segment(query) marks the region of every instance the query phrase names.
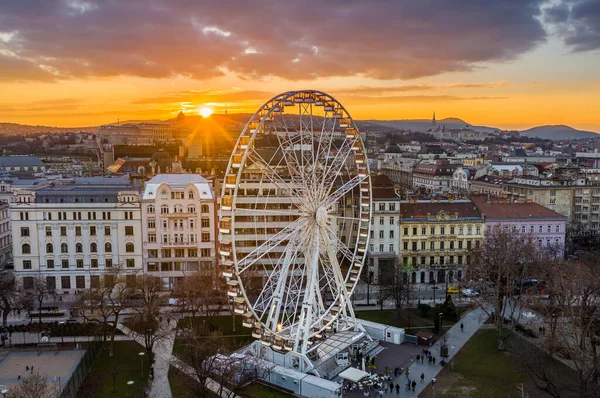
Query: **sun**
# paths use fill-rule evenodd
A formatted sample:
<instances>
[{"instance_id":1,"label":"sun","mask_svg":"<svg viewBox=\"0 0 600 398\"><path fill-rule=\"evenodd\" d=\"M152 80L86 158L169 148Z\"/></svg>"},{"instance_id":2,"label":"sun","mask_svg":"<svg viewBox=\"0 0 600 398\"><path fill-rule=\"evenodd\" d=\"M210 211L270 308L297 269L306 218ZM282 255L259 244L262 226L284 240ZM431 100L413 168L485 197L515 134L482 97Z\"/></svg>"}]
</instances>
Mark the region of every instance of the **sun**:
<instances>
[{"instance_id":1,"label":"sun","mask_svg":"<svg viewBox=\"0 0 600 398\"><path fill-rule=\"evenodd\" d=\"M199 114L203 117L209 117L213 112L213 110L207 107L203 107L199 109Z\"/></svg>"}]
</instances>

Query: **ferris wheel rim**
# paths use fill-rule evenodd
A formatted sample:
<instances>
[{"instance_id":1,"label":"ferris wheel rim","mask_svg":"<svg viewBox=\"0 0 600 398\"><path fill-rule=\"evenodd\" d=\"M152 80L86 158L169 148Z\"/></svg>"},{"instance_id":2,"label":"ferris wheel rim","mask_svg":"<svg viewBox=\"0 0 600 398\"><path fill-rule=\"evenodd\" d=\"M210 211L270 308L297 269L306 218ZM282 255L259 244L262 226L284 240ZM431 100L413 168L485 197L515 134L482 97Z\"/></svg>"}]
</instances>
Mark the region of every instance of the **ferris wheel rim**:
<instances>
[{"instance_id":1,"label":"ferris wheel rim","mask_svg":"<svg viewBox=\"0 0 600 398\"><path fill-rule=\"evenodd\" d=\"M349 125L358 133L356 139L361 142L361 151L364 155L367 174L366 180L369 186L369 219L371 210L370 201L371 201L370 190L371 183L368 162L366 162L366 150L358 129L354 120L344 106L332 96L319 90L298 90L289 91L276 95L266 102L257 110L246 124L236 143L227 167L226 175L236 174L236 186L233 192L231 226L232 232L235 228L235 218L232 213L237 203L239 185L242 173L246 164L250 145L244 149L242 162L236 173L232 173L232 160L236 149L240 148L242 137L248 137L250 126L258 120L258 124L250 134L249 142L253 143L264 128L264 124L275 111L275 105L301 94L325 97L336 105L336 109L341 110L350 121ZM242 280L240 280L240 261L237 257L235 239L231 238L231 242L234 267L242 295L249 311L253 317L266 331L275 336L284 337L290 337L286 335L279 336L279 332L268 327L255 310L255 304L248 296ZM321 321L327 316L331 314L335 303L341 299L339 295L317 321ZM352 262L357 258L357 249L361 240L359 236L354 246L354 252ZM366 256L363 254L360 259L360 271L364 265ZM352 284L349 295L353 292L358 282L356 279ZM331 317L328 325L332 324L340 314ZM224 183L222 194L224 197L227 187ZM368 245L369 236L364 239L364 246ZM348 273L343 281L347 283L350 274ZM360 221L358 222L359 230L361 227ZM361 203L357 206L360 210Z\"/></svg>"}]
</instances>

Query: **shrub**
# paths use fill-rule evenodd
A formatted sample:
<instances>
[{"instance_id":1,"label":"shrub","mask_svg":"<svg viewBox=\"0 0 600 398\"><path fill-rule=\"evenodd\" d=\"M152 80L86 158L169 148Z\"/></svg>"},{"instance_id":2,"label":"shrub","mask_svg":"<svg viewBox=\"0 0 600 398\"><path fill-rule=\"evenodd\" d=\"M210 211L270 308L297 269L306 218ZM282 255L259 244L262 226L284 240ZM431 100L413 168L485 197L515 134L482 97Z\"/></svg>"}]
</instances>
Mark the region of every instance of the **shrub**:
<instances>
[{"instance_id":1,"label":"shrub","mask_svg":"<svg viewBox=\"0 0 600 398\"><path fill-rule=\"evenodd\" d=\"M427 304L421 303L422 304L418 304L418 309L423 317L425 317L431 309L432 308L431 306Z\"/></svg>"}]
</instances>

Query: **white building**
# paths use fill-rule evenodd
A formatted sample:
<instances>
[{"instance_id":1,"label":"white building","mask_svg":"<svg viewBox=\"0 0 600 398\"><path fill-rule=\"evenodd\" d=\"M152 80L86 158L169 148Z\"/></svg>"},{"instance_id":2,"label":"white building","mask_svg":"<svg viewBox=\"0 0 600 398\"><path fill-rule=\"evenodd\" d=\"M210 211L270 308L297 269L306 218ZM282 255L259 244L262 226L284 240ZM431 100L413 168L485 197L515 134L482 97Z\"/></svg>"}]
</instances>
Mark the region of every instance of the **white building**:
<instances>
[{"instance_id":1,"label":"white building","mask_svg":"<svg viewBox=\"0 0 600 398\"><path fill-rule=\"evenodd\" d=\"M373 187L372 192L372 214L368 255L369 273L370 282L375 284L384 283L383 279L392 275L399 256L399 229L400 207L400 199L396 194L392 187L386 188Z\"/></svg>"},{"instance_id":2,"label":"white building","mask_svg":"<svg viewBox=\"0 0 600 398\"><path fill-rule=\"evenodd\" d=\"M216 246L216 224L215 193L211 182L196 174L161 174L154 177L146 184L142 197L142 220L144 269L149 275L161 277L163 289L170 290L187 275L198 270L215 272Z\"/></svg>"},{"instance_id":3,"label":"white building","mask_svg":"<svg viewBox=\"0 0 600 398\"><path fill-rule=\"evenodd\" d=\"M32 286L34 278L39 277L45 280L50 291L55 290L59 293L72 293L99 283L101 274L119 264L133 279L142 269L142 241L140 199L139 190L121 179L89 178L68 184L43 187L36 189L15 191L10 208L15 275L27 289Z\"/></svg>"},{"instance_id":4,"label":"white building","mask_svg":"<svg viewBox=\"0 0 600 398\"><path fill-rule=\"evenodd\" d=\"M0 201L0 270L4 269L6 265L12 258L12 243L11 228L9 206L7 202Z\"/></svg>"},{"instance_id":5,"label":"white building","mask_svg":"<svg viewBox=\"0 0 600 398\"><path fill-rule=\"evenodd\" d=\"M26 175L39 177L43 176L46 170L46 167L42 161L37 157L33 156L18 155L16 156L0 156L0 174L22 175Z\"/></svg>"}]
</instances>

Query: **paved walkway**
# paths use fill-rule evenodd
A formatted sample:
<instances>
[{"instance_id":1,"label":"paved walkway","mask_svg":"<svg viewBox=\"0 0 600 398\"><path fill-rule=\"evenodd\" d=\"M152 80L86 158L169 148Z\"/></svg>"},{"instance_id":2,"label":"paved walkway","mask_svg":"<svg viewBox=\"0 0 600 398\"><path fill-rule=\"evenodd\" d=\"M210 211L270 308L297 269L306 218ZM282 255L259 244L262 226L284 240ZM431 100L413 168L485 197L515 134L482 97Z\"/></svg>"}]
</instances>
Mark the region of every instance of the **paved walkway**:
<instances>
[{"instance_id":1,"label":"paved walkway","mask_svg":"<svg viewBox=\"0 0 600 398\"><path fill-rule=\"evenodd\" d=\"M468 313L456 324L446 332L446 343L449 349L449 355L446 361L450 362L454 356L464 345L480 328L484 324L488 317L486 313L480 308L476 308ZM436 365L429 365L426 359L423 364L414 362L409 368L409 378L418 382L414 393L405 391L405 386L408 378L403 374L394 380L394 384L401 384L399 397L417 397L425 388L431 382L432 378L436 377L443 367L439 365L440 355L440 349L443 342L443 337L429 348L436 360ZM420 376L422 372L425 376L424 383L420 383ZM397 397L395 392L392 394L389 393L385 396L392 397ZM461 322L464 326L464 330L462 332L460 326ZM373 391L371 395L376 396Z\"/></svg>"}]
</instances>

